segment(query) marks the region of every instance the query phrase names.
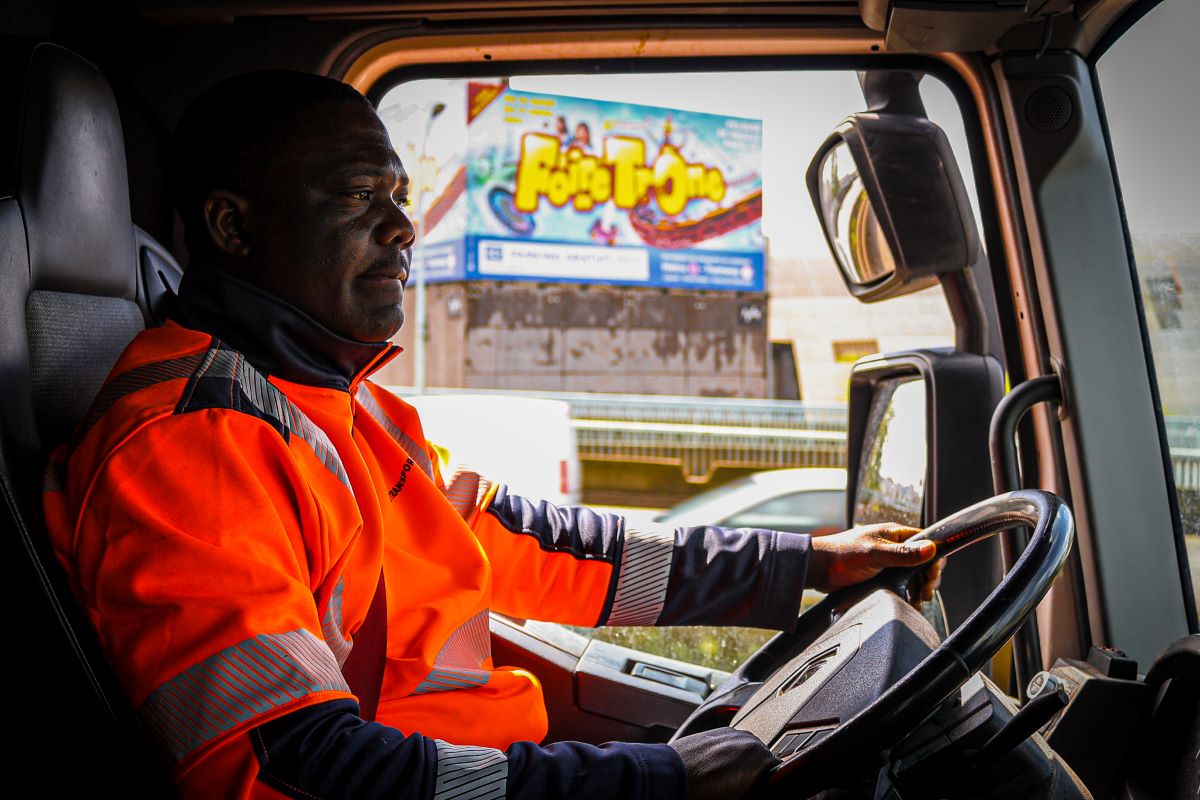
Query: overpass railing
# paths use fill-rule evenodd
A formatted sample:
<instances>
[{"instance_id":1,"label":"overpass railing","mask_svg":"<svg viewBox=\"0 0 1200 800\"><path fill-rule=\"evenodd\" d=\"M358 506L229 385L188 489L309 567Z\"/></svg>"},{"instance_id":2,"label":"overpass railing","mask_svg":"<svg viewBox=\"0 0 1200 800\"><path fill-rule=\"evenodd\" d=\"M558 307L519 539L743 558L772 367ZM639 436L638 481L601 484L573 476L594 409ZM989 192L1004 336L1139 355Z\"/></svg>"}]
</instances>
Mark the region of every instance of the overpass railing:
<instances>
[{"instance_id":1,"label":"overpass railing","mask_svg":"<svg viewBox=\"0 0 1200 800\"><path fill-rule=\"evenodd\" d=\"M474 389L437 388L428 390L428 394L492 394L564 400L569 406L581 459L590 460L678 465L689 482L705 483L718 467L769 469L793 467L844 467L847 412L846 404L793 401ZM1200 493L1200 418L1171 416L1164 419L1178 488ZM399 395L414 393L408 387L389 387Z\"/></svg>"}]
</instances>

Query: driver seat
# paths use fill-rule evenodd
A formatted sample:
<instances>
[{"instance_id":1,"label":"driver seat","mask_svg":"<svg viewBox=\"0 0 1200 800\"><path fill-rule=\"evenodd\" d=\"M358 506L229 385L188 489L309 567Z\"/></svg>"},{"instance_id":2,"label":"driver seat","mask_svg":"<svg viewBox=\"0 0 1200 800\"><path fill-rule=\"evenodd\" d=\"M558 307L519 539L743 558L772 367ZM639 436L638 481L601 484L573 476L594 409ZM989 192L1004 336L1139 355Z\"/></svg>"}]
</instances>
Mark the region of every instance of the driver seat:
<instances>
[{"instance_id":1,"label":"driver seat","mask_svg":"<svg viewBox=\"0 0 1200 800\"><path fill-rule=\"evenodd\" d=\"M42 529L40 493L46 453L66 437L85 411L124 347L145 325L145 313L139 304L138 249L131 220L124 146L116 103L107 82L92 65L55 44L7 37L0 39L0 97L7 111L0 139L0 480L0 520L4 559L20 633L14 645L18 676L6 709L18 745L11 762L24 765L62 759L62 769L38 772L38 793L56 796L163 796L167 780L144 744L128 704L86 618L77 605Z\"/></svg>"}]
</instances>

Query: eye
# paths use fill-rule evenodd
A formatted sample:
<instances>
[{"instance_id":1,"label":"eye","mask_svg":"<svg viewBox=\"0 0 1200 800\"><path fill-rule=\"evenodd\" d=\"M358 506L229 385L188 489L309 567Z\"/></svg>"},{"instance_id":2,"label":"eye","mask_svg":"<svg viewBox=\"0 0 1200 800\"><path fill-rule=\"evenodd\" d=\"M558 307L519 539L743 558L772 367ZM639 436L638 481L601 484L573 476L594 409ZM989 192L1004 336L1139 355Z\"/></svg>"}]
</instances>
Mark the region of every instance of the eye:
<instances>
[{"instance_id":1,"label":"eye","mask_svg":"<svg viewBox=\"0 0 1200 800\"><path fill-rule=\"evenodd\" d=\"M410 208L412 204L409 195L405 194L394 198L393 202L400 208Z\"/></svg>"},{"instance_id":2,"label":"eye","mask_svg":"<svg viewBox=\"0 0 1200 800\"><path fill-rule=\"evenodd\" d=\"M372 198L372 191L369 189L361 189L346 193L346 196L359 201L370 202Z\"/></svg>"}]
</instances>

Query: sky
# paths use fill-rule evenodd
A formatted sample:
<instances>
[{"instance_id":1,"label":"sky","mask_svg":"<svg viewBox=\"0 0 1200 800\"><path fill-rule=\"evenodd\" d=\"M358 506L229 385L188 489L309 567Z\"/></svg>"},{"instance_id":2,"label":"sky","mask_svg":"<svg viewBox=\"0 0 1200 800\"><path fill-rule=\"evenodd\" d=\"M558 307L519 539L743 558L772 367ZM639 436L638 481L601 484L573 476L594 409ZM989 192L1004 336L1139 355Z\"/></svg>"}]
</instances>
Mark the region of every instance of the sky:
<instances>
[{"instance_id":1,"label":"sky","mask_svg":"<svg viewBox=\"0 0 1200 800\"><path fill-rule=\"evenodd\" d=\"M1130 228L1135 234L1200 234L1200 204L1195 197L1200 181L1200 157L1197 152L1200 135L1200 54L1195 41L1200 32L1200 0L1165 0L1134 26L1098 61L1097 68Z\"/></svg>"},{"instance_id":2,"label":"sky","mask_svg":"<svg viewBox=\"0 0 1200 800\"><path fill-rule=\"evenodd\" d=\"M805 171L816 148L845 117L865 106L854 72L795 71L750 73L539 76L513 78L514 89L621 101L758 119L763 121L764 231L775 257L825 258L829 255L804 184ZM1200 234L1200 218L1193 192L1200 183L1200 161L1195 147L1200 129L1200 54L1191 41L1200 33L1200 0L1165 0L1122 39L1099 61L1098 70L1131 229L1136 233ZM434 157L461 146L465 114L461 101L452 102L423 135L430 108L444 93L442 81L420 81L398 86L380 107L393 132L405 130ZM946 130L973 202L977 206L960 110L946 86L928 76L921 85L930 118ZM419 146L410 143L407 155L399 140L402 159L412 161Z\"/></svg>"}]
</instances>

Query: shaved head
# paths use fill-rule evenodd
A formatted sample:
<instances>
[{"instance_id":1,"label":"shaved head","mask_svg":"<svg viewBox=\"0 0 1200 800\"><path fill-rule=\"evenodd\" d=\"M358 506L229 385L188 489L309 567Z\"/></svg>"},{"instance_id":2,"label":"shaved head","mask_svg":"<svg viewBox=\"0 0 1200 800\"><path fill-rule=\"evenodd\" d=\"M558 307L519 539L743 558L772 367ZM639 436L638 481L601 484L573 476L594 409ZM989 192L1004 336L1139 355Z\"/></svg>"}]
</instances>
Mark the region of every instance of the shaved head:
<instances>
[{"instance_id":1,"label":"shaved head","mask_svg":"<svg viewBox=\"0 0 1200 800\"><path fill-rule=\"evenodd\" d=\"M198 95L186 109L172 136L169 158L169 176L172 199L184 224L189 250L194 257L207 254L209 247L202 217L202 204L213 191L226 190L248 195L258 194L268 166L298 132L296 122L307 112L318 107L351 104L371 108L369 101L353 88L337 80L308 73L279 70L267 70L244 74L222 81Z\"/></svg>"}]
</instances>

